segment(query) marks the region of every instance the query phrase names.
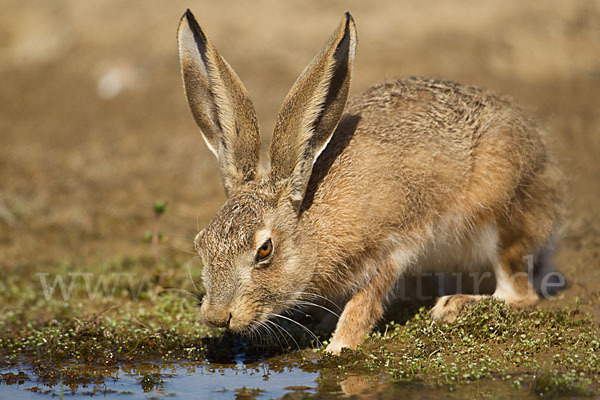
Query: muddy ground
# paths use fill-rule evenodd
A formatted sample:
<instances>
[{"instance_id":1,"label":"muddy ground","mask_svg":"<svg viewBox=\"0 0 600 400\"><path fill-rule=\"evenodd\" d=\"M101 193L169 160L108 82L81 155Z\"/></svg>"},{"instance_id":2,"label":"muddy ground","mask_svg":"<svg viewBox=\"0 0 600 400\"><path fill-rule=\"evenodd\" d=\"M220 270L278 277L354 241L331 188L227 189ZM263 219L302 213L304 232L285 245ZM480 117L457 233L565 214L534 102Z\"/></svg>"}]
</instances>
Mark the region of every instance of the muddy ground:
<instances>
[{"instance_id":1,"label":"muddy ground","mask_svg":"<svg viewBox=\"0 0 600 400\"><path fill-rule=\"evenodd\" d=\"M560 304L569 304L576 298L593 299L595 324L600 316L597 293L600 288L600 109L600 1L589 0L526 2L516 0L436 2L408 1L331 2L215 1L33 1L3 0L0 4L0 260L0 283L5 290L12 276L35 279L39 271L55 271L67 265L77 266L151 256L143 235L154 226L153 202L161 199L170 203L161 228L166 238L160 249L164 258L181 264L190 260L194 233L218 210L224 198L215 161L201 139L185 103L179 71L175 35L178 19L189 6L211 39L243 80L255 103L266 148L279 105L299 73L335 27L345 10L351 11L357 23L359 39L352 92L357 93L382 79L422 74L477 85L510 95L537 116L551 138L554 151L568 178L565 221L562 244L555 260L571 284ZM4 297L4 309L12 303Z\"/></svg>"}]
</instances>

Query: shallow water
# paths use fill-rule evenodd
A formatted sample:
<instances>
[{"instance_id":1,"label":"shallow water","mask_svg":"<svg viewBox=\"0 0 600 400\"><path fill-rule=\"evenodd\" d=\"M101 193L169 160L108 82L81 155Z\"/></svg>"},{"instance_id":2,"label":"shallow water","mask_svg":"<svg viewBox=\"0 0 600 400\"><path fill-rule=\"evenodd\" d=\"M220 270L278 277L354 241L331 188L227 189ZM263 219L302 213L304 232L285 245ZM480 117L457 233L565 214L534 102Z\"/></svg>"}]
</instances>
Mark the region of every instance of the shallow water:
<instances>
[{"instance_id":1,"label":"shallow water","mask_svg":"<svg viewBox=\"0 0 600 400\"><path fill-rule=\"evenodd\" d=\"M241 360L231 364L215 364L206 362L168 363L145 362L109 367L69 366L74 375L87 375L88 383L61 385L60 379L54 384L43 384L30 368L0 369L0 399L42 399L46 397L61 398L85 398L164 399L274 399L283 397L287 400L314 398L325 399L349 398L387 400L396 399L449 399L482 398L531 399L539 398L525 388L518 389L501 380L489 379L462 386L456 391L422 384L418 382L390 383L384 376L364 374L360 375L350 375L327 372L311 361L302 365L287 356L281 356L256 362L245 363ZM6 380L7 373L28 375L20 379ZM303 352L308 358L317 359L315 355Z\"/></svg>"},{"instance_id":2,"label":"shallow water","mask_svg":"<svg viewBox=\"0 0 600 400\"><path fill-rule=\"evenodd\" d=\"M271 399L283 397L290 400L313 398L352 398L386 400L397 399L430 399L497 398L532 399L537 398L525 389L518 390L499 380L486 380L461 387L458 391L415 383L391 383L381 376L367 374L363 375L327 374L315 364L302 366L285 355L258 362L246 363L239 361L229 364L214 364L206 362L195 362L174 364L147 362L110 367L71 366L73 373L101 377L93 383L81 383L70 386L60 384L60 380L51 385L42 383L31 369L26 368L0 369L0 375L5 377L0 382L0 399L42 399L47 396L57 398L103 398L110 397L129 399ZM27 377L6 382L6 373L20 374L25 373Z\"/></svg>"},{"instance_id":3,"label":"shallow water","mask_svg":"<svg viewBox=\"0 0 600 400\"><path fill-rule=\"evenodd\" d=\"M2 370L3 374L25 372L29 378L9 384L3 381L0 387L0 398L13 399L39 398L41 394L74 398L103 397L109 395L129 395L125 398L229 399L242 398L278 398L288 393L316 393L318 373L304 371L296 365L277 366L284 360L277 360L277 363L268 362L224 364L199 363L179 364L141 363L133 365L124 365L113 368L98 368L81 367L89 373L103 375L102 382L80 384L72 387L64 386L59 382L52 386L37 382L33 371L26 369L16 369Z\"/></svg>"}]
</instances>

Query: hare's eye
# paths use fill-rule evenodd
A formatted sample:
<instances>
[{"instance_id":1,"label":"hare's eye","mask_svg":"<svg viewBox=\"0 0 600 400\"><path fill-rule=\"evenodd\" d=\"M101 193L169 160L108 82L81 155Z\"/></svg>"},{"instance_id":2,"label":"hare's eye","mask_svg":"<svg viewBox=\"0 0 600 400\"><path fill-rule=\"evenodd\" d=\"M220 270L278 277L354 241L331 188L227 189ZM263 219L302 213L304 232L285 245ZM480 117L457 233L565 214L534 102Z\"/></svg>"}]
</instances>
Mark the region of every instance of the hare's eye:
<instances>
[{"instance_id":1,"label":"hare's eye","mask_svg":"<svg viewBox=\"0 0 600 400\"><path fill-rule=\"evenodd\" d=\"M269 239L258 249L257 254L257 260L258 262L263 261L269 257L271 255L273 247L271 239Z\"/></svg>"}]
</instances>

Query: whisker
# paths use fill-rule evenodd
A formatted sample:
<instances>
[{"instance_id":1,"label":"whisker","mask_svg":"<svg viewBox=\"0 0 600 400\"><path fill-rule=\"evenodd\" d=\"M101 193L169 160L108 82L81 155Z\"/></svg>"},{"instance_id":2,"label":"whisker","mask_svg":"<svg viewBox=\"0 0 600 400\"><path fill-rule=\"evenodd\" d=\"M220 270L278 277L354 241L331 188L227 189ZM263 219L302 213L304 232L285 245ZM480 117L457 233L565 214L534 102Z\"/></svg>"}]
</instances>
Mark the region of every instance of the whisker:
<instances>
[{"instance_id":1,"label":"whisker","mask_svg":"<svg viewBox=\"0 0 600 400\"><path fill-rule=\"evenodd\" d=\"M281 333L282 329L280 327L279 328L275 322L266 319L265 323L268 323L274 326L275 329L274 332L277 338L279 338L279 336L285 340L286 344L284 348L282 345L282 351L284 351L289 348L290 348L290 342L289 342L287 337ZM289 337L289 332L283 332L286 333ZM281 341L277 340L281 343Z\"/></svg>"},{"instance_id":2,"label":"whisker","mask_svg":"<svg viewBox=\"0 0 600 400\"><path fill-rule=\"evenodd\" d=\"M290 296L297 295L301 298L294 300L289 301L306 300L306 298L301 297L306 296L312 297L316 299L323 300L329 303L335 307L340 313L344 310L336 303L330 299L324 296L314 293L299 291L293 291L295 292L290 292L279 294L274 294L265 298L265 300L279 299L286 300Z\"/></svg>"},{"instance_id":3,"label":"whisker","mask_svg":"<svg viewBox=\"0 0 600 400\"><path fill-rule=\"evenodd\" d=\"M193 241L194 238L190 236L182 234L176 233L172 233L168 232L170 233L165 233L169 238L173 238L184 239L189 242L189 241Z\"/></svg>"},{"instance_id":4,"label":"whisker","mask_svg":"<svg viewBox=\"0 0 600 400\"><path fill-rule=\"evenodd\" d=\"M192 276L191 269L189 263L186 263L186 267L188 271L188 273L190 280L191 281L195 291L198 293L200 292L198 289Z\"/></svg>"},{"instance_id":5,"label":"whisker","mask_svg":"<svg viewBox=\"0 0 600 400\"><path fill-rule=\"evenodd\" d=\"M298 350L300 350L300 346L299 345L291 333L288 331L283 327L275 322L270 320L269 320L264 321L271 324L275 327L281 332L283 332L287 334L292 340L295 344ZM285 339L288 344L289 347L289 342L287 342L287 339ZM286 337L284 336L283 336L284 338Z\"/></svg>"},{"instance_id":6,"label":"whisker","mask_svg":"<svg viewBox=\"0 0 600 400\"><path fill-rule=\"evenodd\" d=\"M265 344L267 344L269 345L273 343L273 339L270 332L269 331L266 327L267 326L263 326L263 329L269 334L264 336L267 336L263 340L262 346L266 348Z\"/></svg>"},{"instance_id":7,"label":"whisker","mask_svg":"<svg viewBox=\"0 0 600 400\"><path fill-rule=\"evenodd\" d=\"M338 318L340 318L340 315L328 308L324 306L311 302L304 300L300 300L296 302L298 303L298 304L306 306L311 306L319 308L324 310L330 313Z\"/></svg>"},{"instance_id":8,"label":"whisker","mask_svg":"<svg viewBox=\"0 0 600 400\"><path fill-rule=\"evenodd\" d=\"M255 332L257 335L260 342L260 347L264 347L265 340L261 329L262 327L259 325L258 325L255 330Z\"/></svg>"},{"instance_id":9,"label":"whisker","mask_svg":"<svg viewBox=\"0 0 600 400\"><path fill-rule=\"evenodd\" d=\"M197 306L200 307L202 306L203 299L205 295L206 294L201 293L197 293L193 296L195 296L197 302Z\"/></svg>"},{"instance_id":10,"label":"whisker","mask_svg":"<svg viewBox=\"0 0 600 400\"><path fill-rule=\"evenodd\" d=\"M259 312L259 313L264 314L275 317L278 317L289 321L290 322L299 326L313 337L322 348L323 344L322 343L319 339L313 332L302 324L290 318L284 316L280 314L268 313Z\"/></svg>"},{"instance_id":11,"label":"whisker","mask_svg":"<svg viewBox=\"0 0 600 400\"><path fill-rule=\"evenodd\" d=\"M276 333L267 325L263 322L259 322L261 326L263 326L266 330L270 332L272 338L276 338L275 339L279 344L281 348L282 352L286 350L284 348Z\"/></svg>"},{"instance_id":12,"label":"whisker","mask_svg":"<svg viewBox=\"0 0 600 400\"><path fill-rule=\"evenodd\" d=\"M340 313L344 310L336 303L330 299L324 296L314 293L298 291L296 292L291 292L294 294L306 295L314 297L319 299L324 300L331 304L336 308L338 309Z\"/></svg>"},{"instance_id":13,"label":"whisker","mask_svg":"<svg viewBox=\"0 0 600 400\"><path fill-rule=\"evenodd\" d=\"M306 300L294 300L296 301L289 300L291 301L273 302L265 303L261 303L262 306L269 305L282 305L287 306L293 309L295 307L299 305L316 307L324 310L330 313L335 316L339 319L340 315L328 308L322 305L317 304ZM294 309L294 311L303 313L306 318L310 315L299 309Z\"/></svg>"},{"instance_id":14,"label":"whisker","mask_svg":"<svg viewBox=\"0 0 600 400\"><path fill-rule=\"evenodd\" d=\"M185 249L180 248L176 246L169 244L168 247L175 250L195 256L196 254L195 252Z\"/></svg>"}]
</instances>

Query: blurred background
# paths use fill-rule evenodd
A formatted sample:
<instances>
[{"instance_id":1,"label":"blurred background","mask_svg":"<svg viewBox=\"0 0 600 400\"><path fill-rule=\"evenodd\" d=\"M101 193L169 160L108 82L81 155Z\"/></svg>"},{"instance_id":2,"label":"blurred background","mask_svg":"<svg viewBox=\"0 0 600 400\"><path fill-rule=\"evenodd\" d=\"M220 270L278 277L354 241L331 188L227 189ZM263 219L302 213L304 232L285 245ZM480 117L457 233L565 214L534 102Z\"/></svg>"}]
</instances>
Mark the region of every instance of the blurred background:
<instances>
[{"instance_id":1,"label":"blurred background","mask_svg":"<svg viewBox=\"0 0 600 400\"><path fill-rule=\"evenodd\" d=\"M485 87L511 96L538 117L553 141L554 149L569 179L567 225L559 262L576 283L595 281L599 277L600 221L600 167L600 1L588 0L551 0L526 2L521 0L401 1L262 1L0 0L0 269L15 272L60 262L91 262L148 253L143 233L152 228L154 216L151 204L160 199L170 203L162 228L168 238L166 246L187 257L197 227L206 224L224 200L216 162L202 141L185 102L179 70L175 32L180 17L189 7L215 45L237 72L255 102L266 150L279 105L300 72L336 27L344 11L351 11L357 23L359 39L352 92L357 93L380 80L409 75L427 75Z\"/></svg>"}]
</instances>

